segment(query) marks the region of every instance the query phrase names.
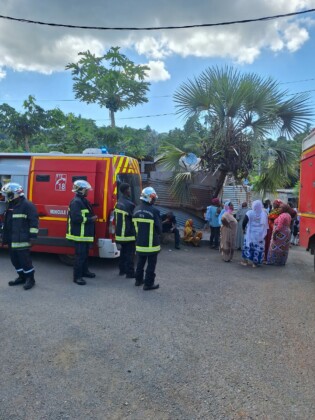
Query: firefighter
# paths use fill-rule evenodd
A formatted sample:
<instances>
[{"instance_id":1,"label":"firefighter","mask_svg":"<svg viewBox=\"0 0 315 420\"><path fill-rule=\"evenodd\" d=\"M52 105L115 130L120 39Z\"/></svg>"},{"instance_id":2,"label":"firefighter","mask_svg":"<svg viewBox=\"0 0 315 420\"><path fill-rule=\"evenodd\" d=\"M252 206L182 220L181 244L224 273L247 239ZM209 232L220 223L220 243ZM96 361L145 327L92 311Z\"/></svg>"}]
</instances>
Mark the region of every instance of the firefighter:
<instances>
[{"instance_id":1,"label":"firefighter","mask_svg":"<svg viewBox=\"0 0 315 420\"><path fill-rule=\"evenodd\" d=\"M119 275L126 275L126 278L135 278L134 264L135 248L135 229L132 220L132 216L135 206L130 197L131 196L130 185L127 183L122 183L119 188L120 193L123 194L119 198L115 208L116 241L121 245L121 250L119 262Z\"/></svg>"},{"instance_id":2,"label":"firefighter","mask_svg":"<svg viewBox=\"0 0 315 420\"><path fill-rule=\"evenodd\" d=\"M8 245L10 254L11 261L17 272L18 276L15 280L8 282L9 286L14 286L22 284L25 290L31 289L35 285L34 272L30 251L32 243L37 236L39 220L36 208L33 203L29 201L25 198L22 186L13 182L5 184L0 191L6 198L8 205L5 214L3 230L3 244Z\"/></svg>"},{"instance_id":3,"label":"firefighter","mask_svg":"<svg viewBox=\"0 0 315 420\"><path fill-rule=\"evenodd\" d=\"M136 279L135 286L140 286L144 283L143 290L153 290L159 288L159 284L154 284L155 276L156 278L155 270L158 254L160 250L160 236L162 229L160 215L159 211L153 206L158 197L155 191L152 187L143 188L140 199L143 202L135 208L133 215L133 221L135 225L136 233L136 250L138 259L135 277ZM144 279L144 267L147 261L146 275Z\"/></svg>"},{"instance_id":4,"label":"firefighter","mask_svg":"<svg viewBox=\"0 0 315 420\"><path fill-rule=\"evenodd\" d=\"M94 278L96 275L88 270L88 257L90 245L94 242L94 228L97 217L93 212L91 203L87 199L88 192L92 189L91 185L85 180L76 180L73 185L72 191L76 195L69 205L66 238L74 242L75 253L75 257L73 273L73 282L79 285L85 285L86 283L83 277L88 278Z\"/></svg>"}]
</instances>

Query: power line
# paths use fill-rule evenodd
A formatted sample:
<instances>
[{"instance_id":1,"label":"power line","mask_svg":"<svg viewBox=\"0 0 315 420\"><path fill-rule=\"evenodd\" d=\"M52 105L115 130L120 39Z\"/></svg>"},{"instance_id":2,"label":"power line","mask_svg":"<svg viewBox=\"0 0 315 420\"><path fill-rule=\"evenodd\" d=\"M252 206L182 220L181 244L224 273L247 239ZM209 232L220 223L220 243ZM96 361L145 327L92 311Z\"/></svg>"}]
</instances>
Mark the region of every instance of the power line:
<instances>
[{"instance_id":1,"label":"power line","mask_svg":"<svg viewBox=\"0 0 315 420\"><path fill-rule=\"evenodd\" d=\"M309 78L311 79L297 80L295 81L281 82L278 84L290 84L303 82L314 81L315 79L315 78Z\"/></svg>"},{"instance_id":2,"label":"power line","mask_svg":"<svg viewBox=\"0 0 315 420\"><path fill-rule=\"evenodd\" d=\"M63 27L73 29L103 30L132 31L142 31L163 30L184 29L206 27L224 26L237 24L241 24L253 22L259 22L272 20L282 18L296 16L304 14L311 13L315 12L315 8L302 11L276 15L252 19L239 20L233 21L228 21L215 23L197 24L192 25L172 26L144 27L111 27L91 26L87 26L64 24L60 24L49 22L38 21L21 18L17 18L9 16L0 15L0 18L3 19L24 23L33 24L56 27Z\"/></svg>"},{"instance_id":3,"label":"power line","mask_svg":"<svg viewBox=\"0 0 315 420\"><path fill-rule=\"evenodd\" d=\"M178 115L175 113L165 113L163 114L157 114L141 116L129 117L117 117L117 120L122 120L135 119L148 118L157 117L173 115ZM110 121L109 117L108 119L97 119L94 121Z\"/></svg>"}]
</instances>

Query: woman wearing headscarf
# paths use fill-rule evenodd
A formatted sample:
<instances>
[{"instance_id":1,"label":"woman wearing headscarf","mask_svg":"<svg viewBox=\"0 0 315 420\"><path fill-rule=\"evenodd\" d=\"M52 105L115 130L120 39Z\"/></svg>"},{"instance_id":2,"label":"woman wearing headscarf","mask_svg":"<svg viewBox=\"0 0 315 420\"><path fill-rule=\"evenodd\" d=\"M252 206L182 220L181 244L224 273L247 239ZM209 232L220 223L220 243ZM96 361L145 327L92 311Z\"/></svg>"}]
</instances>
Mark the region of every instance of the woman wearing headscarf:
<instances>
[{"instance_id":1,"label":"woman wearing headscarf","mask_svg":"<svg viewBox=\"0 0 315 420\"><path fill-rule=\"evenodd\" d=\"M244 232L246 229L242 254L242 265L250 265L254 267L261 265L264 259L265 241L268 226L268 222L267 215L260 200L257 200L252 203L252 209L247 212L243 222L243 226Z\"/></svg>"},{"instance_id":2,"label":"woman wearing headscarf","mask_svg":"<svg viewBox=\"0 0 315 420\"><path fill-rule=\"evenodd\" d=\"M290 246L291 231L290 227L292 218L290 214L291 210L289 206L283 203L280 206L280 213L274 222L271 239L270 245L267 258L267 264L274 265L285 265L287 260Z\"/></svg>"},{"instance_id":3,"label":"woman wearing headscarf","mask_svg":"<svg viewBox=\"0 0 315 420\"><path fill-rule=\"evenodd\" d=\"M243 202L241 208L239 208L237 212L235 217L238 222L237 232L236 241L236 248L240 250L241 249L243 249L244 238L243 221L245 217L248 210L247 202Z\"/></svg>"},{"instance_id":4,"label":"woman wearing headscarf","mask_svg":"<svg viewBox=\"0 0 315 420\"><path fill-rule=\"evenodd\" d=\"M269 212L268 217L268 228L265 240L265 262L267 259L267 257L270 245L271 238L274 224L275 221L280 214L280 205L284 203L281 200L277 199L273 201L273 209Z\"/></svg>"},{"instance_id":5,"label":"woman wearing headscarf","mask_svg":"<svg viewBox=\"0 0 315 420\"><path fill-rule=\"evenodd\" d=\"M222 257L225 262L230 262L233 257L235 246L237 226L237 221L232 214L234 209L232 202L228 201L224 205L224 212L221 217L221 233L220 250Z\"/></svg>"},{"instance_id":6,"label":"woman wearing headscarf","mask_svg":"<svg viewBox=\"0 0 315 420\"><path fill-rule=\"evenodd\" d=\"M184 231L184 235L183 239L185 243L189 243L193 245L194 246L200 246L200 241L202 238L202 232L198 231L196 232L193 226L193 221L192 219L188 219L185 224Z\"/></svg>"}]
</instances>

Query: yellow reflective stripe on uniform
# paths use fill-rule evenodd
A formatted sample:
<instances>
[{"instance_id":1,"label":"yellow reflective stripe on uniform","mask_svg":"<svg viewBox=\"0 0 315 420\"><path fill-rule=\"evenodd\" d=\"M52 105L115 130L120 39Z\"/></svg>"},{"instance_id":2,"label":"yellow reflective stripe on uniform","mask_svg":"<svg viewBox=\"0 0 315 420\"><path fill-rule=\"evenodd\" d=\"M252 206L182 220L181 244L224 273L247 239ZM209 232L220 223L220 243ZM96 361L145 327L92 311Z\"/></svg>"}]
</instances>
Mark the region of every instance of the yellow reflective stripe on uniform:
<instances>
[{"instance_id":1,"label":"yellow reflective stripe on uniform","mask_svg":"<svg viewBox=\"0 0 315 420\"><path fill-rule=\"evenodd\" d=\"M122 216L122 225L121 236L117 236L116 234L116 240L123 241L130 241L135 240L135 236L126 237L125 234L126 224L126 220L124 216L128 216L129 214L129 213L123 210L115 208L115 210L114 210L117 214L121 214Z\"/></svg>"},{"instance_id":2,"label":"yellow reflective stripe on uniform","mask_svg":"<svg viewBox=\"0 0 315 420\"><path fill-rule=\"evenodd\" d=\"M85 221L86 223L87 219L86 214L90 212L88 209L85 209L81 210L81 212L83 220L81 224L80 235L82 237L84 237Z\"/></svg>"},{"instance_id":3,"label":"yellow reflective stripe on uniform","mask_svg":"<svg viewBox=\"0 0 315 420\"><path fill-rule=\"evenodd\" d=\"M161 248L158 244L158 246L152 247L146 247L136 246L136 251L145 252L157 252L161 250Z\"/></svg>"},{"instance_id":4,"label":"yellow reflective stripe on uniform","mask_svg":"<svg viewBox=\"0 0 315 420\"><path fill-rule=\"evenodd\" d=\"M153 252L160 251L160 246L153 246L154 223L154 219L134 218L133 220L135 223L137 234L138 232L137 227L137 223L147 223L150 225L149 228L149 237L148 246L146 247L136 246L136 250L145 252L145 251L149 252Z\"/></svg>"},{"instance_id":5,"label":"yellow reflective stripe on uniform","mask_svg":"<svg viewBox=\"0 0 315 420\"><path fill-rule=\"evenodd\" d=\"M138 227L136 219L133 219L133 223L135 228L136 234L138 234Z\"/></svg>"},{"instance_id":6,"label":"yellow reflective stripe on uniform","mask_svg":"<svg viewBox=\"0 0 315 420\"><path fill-rule=\"evenodd\" d=\"M128 212L125 211L117 208L114 209L115 212L124 214L128 215Z\"/></svg>"},{"instance_id":7,"label":"yellow reflective stripe on uniform","mask_svg":"<svg viewBox=\"0 0 315 420\"><path fill-rule=\"evenodd\" d=\"M148 248L151 248L153 243L153 237L154 221L153 219L135 218L134 221L138 223L149 223L150 227L149 234L149 241Z\"/></svg>"},{"instance_id":8,"label":"yellow reflective stripe on uniform","mask_svg":"<svg viewBox=\"0 0 315 420\"><path fill-rule=\"evenodd\" d=\"M127 212L119 209L115 209L116 213L121 214L122 216L122 229L121 234L123 238L125 235L125 230L126 226L125 222L125 218L124 216L129 214Z\"/></svg>"},{"instance_id":9,"label":"yellow reflective stripe on uniform","mask_svg":"<svg viewBox=\"0 0 315 420\"><path fill-rule=\"evenodd\" d=\"M29 232L32 233L38 233L39 230L36 228L30 228Z\"/></svg>"},{"instance_id":10,"label":"yellow reflective stripe on uniform","mask_svg":"<svg viewBox=\"0 0 315 420\"><path fill-rule=\"evenodd\" d=\"M75 236L70 234L66 234L66 238L70 240L76 241L87 242L92 242L94 241L94 237Z\"/></svg>"},{"instance_id":11,"label":"yellow reflective stripe on uniform","mask_svg":"<svg viewBox=\"0 0 315 420\"><path fill-rule=\"evenodd\" d=\"M25 218L26 219L27 218L27 214L13 214L12 217L15 218Z\"/></svg>"},{"instance_id":12,"label":"yellow reflective stripe on uniform","mask_svg":"<svg viewBox=\"0 0 315 420\"><path fill-rule=\"evenodd\" d=\"M117 235L115 236L117 241L122 241L123 243L123 241L127 242L129 241L133 241L135 240L135 236L126 237L118 236Z\"/></svg>"},{"instance_id":13,"label":"yellow reflective stripe on uniform","mask_svg":"<svg viewBox=\"0 0 315 420\"><path fill-rule=\"evenodd\" d=\"M67 222L68 223L67 232L72 232L71 231L71 220L69 216ZM68 207L68 214L70 214L70 207ZM68 233L65 235L67 236Z\"/></svg>"},{"instance_id":14,"label":"yellow reflective stripe on uniform","mask_svg":"<svg viewBox=\"0 0 315 420\"><path fill-rule=\"evenodd\" d=\"M16 248L29 247L30 245L30 243L28 242L20 242L22 243L16 242L12 242L11 245L12 248Z\"/></svg>"}]
</instances>

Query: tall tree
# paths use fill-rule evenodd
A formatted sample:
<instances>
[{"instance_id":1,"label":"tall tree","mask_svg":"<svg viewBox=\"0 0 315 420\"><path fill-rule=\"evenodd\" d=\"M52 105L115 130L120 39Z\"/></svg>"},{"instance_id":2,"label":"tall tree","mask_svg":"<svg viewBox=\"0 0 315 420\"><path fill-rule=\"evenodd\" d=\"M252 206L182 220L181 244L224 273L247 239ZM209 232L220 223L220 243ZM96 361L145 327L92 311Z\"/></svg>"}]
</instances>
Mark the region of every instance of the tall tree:
<instances>
[{"instance_id":1,"label":"tall tree","mask_svg":"<svg viewBox=\"0 0 315 420\"><path fill-rule=\"evenodd\" d=\"M89 51L79 53L80 59L77 63L69 63L66 67L67 70L71 70L74 82L74 90L76 98L87 103L98 103L101 107L105 107L109 110L111 122L111 126L115 128L115 113L143 103L148 102L146 94L149 89L150 83L145 81L146 73L149 69L149 66L140 65L136 65L124 55L119 52L120 47L113 47L103 56L97 57Z\"/></svg>"},{"instance_id":2,"label":"tall tree","mask_svg":"<svg viewBox=\"0 0 315 420\"><path fill-rule=\"evenodd\" d=\"M253 149L262 141L271 135L278 133L289 138L303 130L313 114L308 101L309 94L300 94L290 97L286 96L288 92L280 89L278 83L269 78L265 79L250 73L242 74L231 67L222 68L207 68L200 76L181 85L175 93L174 98L178 113L187 118L195 116L206 116L210 135L203 143L202 163L205 170L214 172L220 170L221 175L217 186L216 195L221 189L227 174L232 173L237 179L246 178L253 167Z\"/></svg>"}]
</instances>

